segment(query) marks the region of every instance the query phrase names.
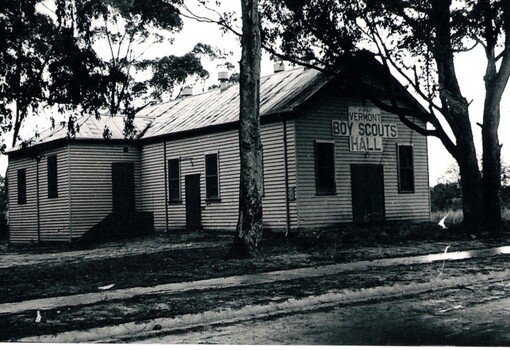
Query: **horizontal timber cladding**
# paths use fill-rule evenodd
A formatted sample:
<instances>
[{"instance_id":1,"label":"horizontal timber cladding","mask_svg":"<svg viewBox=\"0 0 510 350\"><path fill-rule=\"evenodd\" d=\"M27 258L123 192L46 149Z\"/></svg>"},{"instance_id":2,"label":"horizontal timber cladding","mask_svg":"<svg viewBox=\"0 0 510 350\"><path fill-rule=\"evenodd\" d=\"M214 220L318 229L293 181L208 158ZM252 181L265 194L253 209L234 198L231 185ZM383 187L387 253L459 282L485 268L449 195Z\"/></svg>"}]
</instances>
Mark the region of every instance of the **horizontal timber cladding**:
<instances>
[{"instance_id":1,"label":"horizontal timber cladding","mask_svg":"<svg viewBox=\"0 0 510 350\"><path fill-rule=\"evenodd\" d=\"M135 187L135 206L137 210L142 209L140 153L138 147L132 144L84 143L71 143L70 148L71 195L72 236L77 239L112 212L112 163L119 163L130 162L134 163Z\"/></svg>"},{"instance_id":2,"label":"horizontal timber cladding","mask_svg":"<svg viewBox=\"0 0 510 350\"><path fill-rule=\"evenodd\" d=\"M9 186L9 196L10 242L14 244L19 243L31 243L55 241L69 241L69 233L68 187L69 183L67 164L68 150L66 146L38 154L38 163L35 157L27 156L10 159L8 172ZM52 156L56 156L57 168L57 185L58 195L48 199L48 159ZM27 197L26 204L18 204L17 195L17 170L26 168L26 193ZM39 216L37 210L37 197L39 197ZM36 195L39 188L39 196ZM39 186L36 185L39 180Z\"/></svg>"},{"instance_id":3,"label":"horizontal timber cladding","mask_svg":"<svg viewBox=\"0 0 510 350\"><path fill-rule=\"evenodd\" d=\"M238 129L191 137L181 138L143 146L142 153L143 210L154 212L155 230L166 230L166 215L168 215L168 229L181 229L186 227L186 204L185 175L200 174L201 214L201 221L203 229L235 230L238 217L239 187L239 162ZM283 126L281 122L261 125L261 138L264 150L263 154L265 195L263 199L263 212L264 228L284 230L286 226L285 176L284 165ZM180 184L181 202L168 202L165 210L165 165L164 156L165 152L166 160L180 158ZM219 183L219 200L207 200L205 184L205 154L218 153ZM293 122L287 122L289 181L289 186L296 186L295 167L294 127ZM290 206L291 225L297 226L296 203L291 201ZM166 152L162 148L166 145Z\"/></svg>"},{"instance_id":4,"label":"horizontal timber cladding","mask_svg":"<svg viewBox=\"0 0 510 350\"><path fill-rule=\"evenodd\" d=\"M154 213L154 229L157 231L166 231L165 196L165 170L164 147L163 143L150 144L144 145L141 151L141 165L142 171L141 175L142 191L142 210L148 212Z\"/></svg>"},{"instance_id":5,"label":"horizontal timber cladding","mask_svg":"<svg viewBox=\"0 0 510 350\"><path fill-rule=\"evenodd\" d=\"M69 183L68 160L68 147L46 152L47 153L43 154L39 165L40 197L40 219L41 241L69 241L70 237L69 213L68 198ZM58 195L54 198L49 198L48 193L48 157L57 156Z\"/></svg>"},{"instance_id":6,"label":"horizontal timber cladding","mask_svg":"<svg viewBox=\"0 0 510 350\"><path fill-rule=\"evenodd\" d=\"M204 229L215 229L234 230L237 222L238 206L239 159L237 130L230 131L168 141L166 145L166 159L180 158L181 196L182 202L168 204L169 229L186 227L186 200L185 177L192 174L200 174L200 198L201 224ZM206 201L205 174L205 154L218 152L219 192L219 200Z\"/></svg>"},{"instance_id":7,"label":"horizontal timber cladding","mask_svg":"<svg viewBox=\"0 0 510 350\"><path fill-rule=\"evenodd\" d=\"M9 166L7 172L8 186L9 214L9 223L10 221L9 234L11 243L38 243L37 217L36 168L37 170L36 159L27 157L13 159L13 157L9 155ZM18 204L18 193L17 191L18 185L17 171L21 169L26 169L26 204Z\"/></svg>"},{"instance_id":8,"label":"horizontal timber cladding","mask_svg":"<svg viewBox=\"0 0 510 350\"><path fill-rule=\"evenodd\" d=\"M286 228L286 203L285 180L283 129L283 123L262 124L261 131L261 139L263 146L264 184L263 210L264 224L265 228L278 230ZM294 121L286 121L287 153L287 162L288 184L289 188L295 188L296 184L295 167L296 163L294 137ZM295 200L291 200L289 203L290 225L292 229L297 227L297 205Z\"/></svg>"},{"instance_id":9,"label":"horizontal timber cladding","mask_svg":"<svg viewBox=\"0 0 510 350\"><path fill-rule=\"evenodd\" d=\"M427 139L403 125L397 116L381 111L382 122L397 124L398 130L398 138L382 138L382 152L350 152L349 137L343 136L332 136L332 120L348 120L348 106L362 107L361 98L336 96L329 92L315 95L301 111L296 121L297 165L297 187L299 227L325 226L343 222L352 222L351 164L383 164L385 215L385 220L403 220L426 221L430 220ZM316 141L334 141L336 194L332 195L317 195L315 187L315 162L314 145ZM414 193L398 193L397 147L398 144L413 146L414 160L414 173L415 189ZM425 126L425 122L414 120L418 125Z\"/></svg>"}]
</instances>

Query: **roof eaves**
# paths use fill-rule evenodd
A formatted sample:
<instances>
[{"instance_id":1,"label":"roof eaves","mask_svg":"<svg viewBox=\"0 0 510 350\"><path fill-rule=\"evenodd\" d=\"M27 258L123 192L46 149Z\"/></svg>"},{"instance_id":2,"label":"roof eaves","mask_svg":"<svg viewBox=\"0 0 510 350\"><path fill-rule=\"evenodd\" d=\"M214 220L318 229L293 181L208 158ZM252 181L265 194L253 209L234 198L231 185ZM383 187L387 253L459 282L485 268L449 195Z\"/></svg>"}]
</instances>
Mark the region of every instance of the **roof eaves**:
<instances>
[{"instance_id":1,"label":"roof eaves","mask_svg":"<svg viewBox=\"0 0 510 350\"><path fill-rule=\"evenodd\" d=\"M289 94L287 98L284 99L264 113L263 115L267 115L271 114L293 112L301 106L307 101L311 98L322 88L329 82L334 78L334 75L323 75L326 73L321 73L323 74L317 76L302 90L297 93L293 94Z\"/></svg>"}]
</instances>

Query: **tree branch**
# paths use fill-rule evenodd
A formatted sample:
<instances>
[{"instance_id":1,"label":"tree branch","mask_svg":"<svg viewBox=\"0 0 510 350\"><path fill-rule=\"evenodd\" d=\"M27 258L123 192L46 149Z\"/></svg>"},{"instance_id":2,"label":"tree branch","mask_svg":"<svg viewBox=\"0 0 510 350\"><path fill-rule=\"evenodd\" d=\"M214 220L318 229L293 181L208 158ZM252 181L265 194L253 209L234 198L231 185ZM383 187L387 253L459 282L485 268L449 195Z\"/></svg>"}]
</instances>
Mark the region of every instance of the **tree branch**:
<instances>
[{"instance_id":1,"label":"tree branch","mask_svg":"<svg viewBox=\"0 0 510 350\"><path fill-rule=\"evenodd\" d=\"M442 113L442 108L434 103L433 99L422 91L417 80L415 81L404 72L395 61L392 57L390 50L384 43L384 41L382 37L379 33L377 29L370 23L374 23L365 14L364 19L365 23L369 29L371 39L375 44L378 51L378 56L382 59L383 65L386 69L388 74L392 75L391 70L391 66L398 72L420 97L424 99L428 104L431 109L433 108L438 111Z\"/></svg>"},{"instance_id":2,"label":"tree branch","mask_svg":"<svg viewBox=\"0 0 510 350\"><path fill-rule=\"evenodd\" d=\"M383 102L377 97L370 92L370 90L365 90L368 95L370 100L375 106L398 116L400 121L406 126L424 136L433 136L439 138L447 150L453 155L457 155L457 149L454 143L445 132L441 125L436 117L430 114L392 105ZM429 122L434 126L435 130L431 130L421 127L415 123L406 118L406 116L413 116L424 119L427 122Z\"/></svg>"},{"instance_id":3,"label":"tree branch","mask_svg":"<svg viewBox=\"0 0 510 350\"><path fill-rule=\"evenodd\" d=\"M327 68L318 66L317 64L313 64L309 63L307 59L287 55L277 51L273 48L264 42L263 41L261 47L269 53L283 60L309 68L316 69L320 71L330 73L335 71L333 67ZM197 15L190 10L187 6L183 4L183 8L190 14L186 14L181 11L180 13L183 17L195 20L199 22L215 24L227 30L236 35L240 38L242 33L238 31L230 25L227 22L222 16L221 14L214 10L208 9L214 12L220 16L220 20L215 20L208 17L201 16ZM327 65L324 63L325 67Z\"/></svg>"}]
</instances>

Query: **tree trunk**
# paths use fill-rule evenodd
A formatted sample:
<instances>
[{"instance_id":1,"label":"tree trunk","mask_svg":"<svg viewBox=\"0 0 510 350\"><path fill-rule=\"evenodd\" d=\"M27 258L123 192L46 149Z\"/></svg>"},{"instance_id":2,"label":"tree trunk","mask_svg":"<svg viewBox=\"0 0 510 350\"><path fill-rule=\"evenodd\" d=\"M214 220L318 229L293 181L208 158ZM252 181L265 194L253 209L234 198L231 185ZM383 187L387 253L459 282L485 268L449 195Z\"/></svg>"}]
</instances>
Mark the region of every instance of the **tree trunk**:
<instances>
[{"instance_id":1,"label":"tree trunk","mask_svg":"<svg viewBox=\"0 0 510 350\"><path fill-rule=\"evenodd\" d=\"M452 43L451 11L452 0L432 0L432 9L434 13L432 20L436 33L432 50L437 66L440 98L442 106L442 113L451 128L456 140L456 144L452 153L459 166L461 181L463 208L463 225L468 230L479 231L484 217L482 180L477 160L469 114L467 101L462 94L456 75Z\"/></svg>"},{"instance_id":2,"label":"tree trunk","mask_svg":"<svg viewBox=\"0 0 510 350\"><path fill-rule=\"evenodd\" d=\"M500 118L500 109L499 102L494 102L490 97L489 89L487 95L485 105L482 130L483 158L483 179L484 201L485 216L484 221L484 229L488 230L492 235L497 235L501 232L502 226L501 203L500 193L501 187L501 174L500 147L498 135L498 131Z\"/></svg>"},{"instance_id":3,"label":"tree trunk","mask_svg":"<svg viewBox=\"0 0 510 350\"><path fill-rule=\"evenodd\" d=\"M496 54L497 38L498 33L494 26L494 20L495 12L493 6L489 0L482 1L483 31L486 41L485 51L487 60L486 72L484 78L486 94L485 96L482 131L483 159L483 183L485 212L484 229L488 230L493 236L501 233L502 228L501 199L500 195L501 187L501 165L500 152L501 146L499 142L498 131L500 120L500 103L510 75L510 24L506 19L503 23L502 30L505 35L504 50L502 54L498 72L498 59ZM508 1L503 1L502 14L505 19L510 16L510 6Z\"/></svg>"},{"instance_id":4,"label":"tree trunk","mask_svg":"<svg viewBox=\"0 0 510 350\"><path fill-rule=\"evenodd\" d=\"M483 192L481 175L480 173L473 142L467 142L458 146L459 155L457 159L459 167L461 182L463 217L463 227L469 231L478 231L481 229L484 215L483 200Z\"/></svg>"},{"instance_id":5,"label":"tree trunk","mask_svg":"<svg viewBox=\"0 0 510 350\"><path fill-rule=\"evenodd\" d=\"M242 55L240 65L240 100L239 133L240 159L239 215L236 233L233 244L230 250L229 257L234 258L250 258L256 254L258 243L262 235L262 200L260 191L262 182L262 168L259 107L260 96L259 92L260 80L261 43L258 4L258 0L241 0L243 29L242 40Z\"/></svg>"}]
</instances>

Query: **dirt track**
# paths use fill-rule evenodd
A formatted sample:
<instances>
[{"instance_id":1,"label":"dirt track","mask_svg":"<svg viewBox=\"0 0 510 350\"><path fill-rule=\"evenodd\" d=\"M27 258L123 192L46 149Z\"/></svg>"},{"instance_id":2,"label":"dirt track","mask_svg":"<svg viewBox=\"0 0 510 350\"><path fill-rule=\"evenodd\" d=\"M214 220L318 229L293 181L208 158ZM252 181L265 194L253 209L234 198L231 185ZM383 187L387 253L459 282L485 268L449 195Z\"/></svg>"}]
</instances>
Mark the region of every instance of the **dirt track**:
<instances>
[{"instance_id":1,"label":"dirt track","mask_svg":"<svg viewBox=\"0 0 510 350\"><path fill-rule=\"evenodd\" d=\"M254 319L234 324L203 327L186 332L176 332L138 340L141 343L202 344L237 344L286 345L294 344L309 345L446 345L469 346L510 346L510 334L508 330L510 326L510 296L507 282L503 289L501 285L487 285L480 288L477 293L492 296L473 301L473 291L468 289L458 289L422 294L409 299L400 299L367 304L345 305L308 312L301 312L286 316L261 319ZM489 289L499 287L501 296L495 297Z\"/></svg>"},{"instance_id":2,"label":"dirt track","mask_svg":"<svg viewBox=\"0 0 510 350\"><path fill-rule=\"evenodd\" d=\"M505 240L490 243L473 240L451 241L410 241L399 244L356 246L309 243L304 247L282 240L266 245L258 258L247 261L224 261L222 257L230 242L230 236L216 237L196 235L195 241L181 242L173 237L161 236L116 243L120 250L108 256L108 249L115 249L115 244L103 245L93 249L63 252L70 255L65 259L54 259L52 252L33 253L13 251L9 254L40 256L29 265L20 264L0 269L3 279L11 282L1 287L6 294L11 290L20 290L8 298L21 295L49 296L97 291L98 286L114 284L112 291L133 286L153 286L166 281L177 282L290 269L338 264L354 264L355 269L338 271L334 274L324 274L259 284L234 285L214 290L206 288L202 290L142 295L123 300L108 300L89 305L59 307L42 312L42 322L35 323L36 310L18 313L0 318L0 339L26 339L31 336L120 325L129 322L137 324L160 318L171 318L230 309L235 310L285 302L290 299L302 300L347 291L357 291L456 278L468 279L475 274L488 275L499 273L507 268L509 259L506 255L492 256L472 256L466 260L449 261L438 258L419 264L408 258L409 264L400 265L368 264L361 262L378 258L406 257L426 253L442 253L448 245L450 252L466 249L486 248L506 243ZM469 303L476 304L480 297L506 297L506 287L488 288L482 283L483 294L467 293L474 297ZM187 331L192 342L223 342L227 338L210 338ZM169 341L169 330L157 325L152 341ZM300 344L292 340L303 339L281 331L288 336L287 343ZM356 340L348 337L344 339L331 338L331 342L345 343L345 339ZM370 340L359 336L360 344L371 344ZM36 279L39 289L29 288ZM379 318L383 329L388 319ZM317 328L316 324L309 323L310 332ZM316 312L310 311L310 320L314 319ZM238 322L241 332L244 323L249 321ZM278 317L284 322L290 316ZM378 303L371 302L367 304L375 307ZM323 323L334 323L326 318ZM155 246L155 252L146 250ZM264 325L253 321L263 329ZM235 338L240 344L243 339ZM277 345L281 340L273 340ZM325 339L322 344L330 344Z\"/></svg>"}]
</instances>

